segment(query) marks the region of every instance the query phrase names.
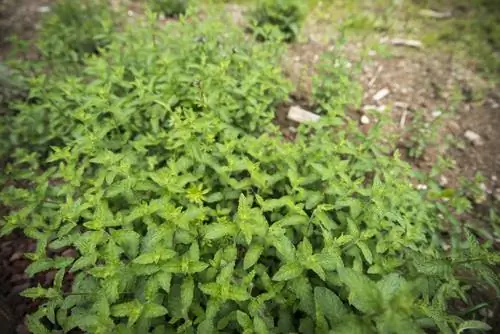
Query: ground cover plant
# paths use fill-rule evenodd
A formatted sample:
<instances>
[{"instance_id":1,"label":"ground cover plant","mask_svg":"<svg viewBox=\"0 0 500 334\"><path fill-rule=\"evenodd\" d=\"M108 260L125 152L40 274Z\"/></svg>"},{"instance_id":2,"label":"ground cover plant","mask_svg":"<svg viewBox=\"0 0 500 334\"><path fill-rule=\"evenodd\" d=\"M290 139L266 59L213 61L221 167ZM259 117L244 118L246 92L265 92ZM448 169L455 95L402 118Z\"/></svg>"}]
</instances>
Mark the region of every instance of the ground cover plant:
<instances>
[{"instance_id":1,"label":"ground cover plant","mask_svg":"<svg viewBox=\"0 0 500 334\"><path fill-rule=\"evenodd\" d=\"M26 271L30 275L52 269L58 271L51 286L29 288L23 295L45 302L27 321L32 333L65 332L78 328L88 333L162 333L166 332L191 333L330 333L421 333L432 330L447 333L490 328L487 324L451 308L450 301L460 299L469 304L468 291L472 288L489 288L498 293L499 282L493 268L500 258L456 223L453 216L467 210L467 200L439 190L422 191L411 185L413 174L409 165L400 159L392 143L384 143L381 123L365 134L344 115L343 107L359 94L354 81L350 92L345 68L339 66L337 83L318 76L314 93L325 115L318 124L300 126L295 141L286 140L272 122L276 105L287 100L293 88L278 67L284 46L281 40L266 38L264 43L250 42L241 30L221 22L216 15L204 21L189 16L158 29L153 13L148 19L123 28L99 54L83 55L80 68L46 72L54 63L50 57L28 71L22 63L12 63L13 70L28 75L29 98L11 102L15 114L6 117L11 129L9 136L1 139L10 159L5 171L1 200L12 211L2 221L2 234L21 228L27 236L37 239L37 250L25 255L33 261ZM441 228L451 225L452 243L448 251L442 249ZM71 256L51 255L67 248L77 251ZM70 289L63 283L69 275L75 276Z\"/></svg>"},{"instance_id":2,"label":"ground cover plant","mask_svg":"<svg viewBox=\"0 0 500 334\"><path fill-rule=\"evenodd\" d=\"M305 17L307 7L305 3L301 1L291 0L261 0L256 3L255 8L250 12L251 28L255 33L256 37L261 40L266 38L269 29L276 29L280 31L286 41L289 42L295 41Z\"/></svg>"},{"instance_id":3,"label":"ground cover plant","mask_svg":"<svg viewBox=\"0 0 500 334\"><path fill-rule=\"evenodd\" d=\"M189 2L188 0L150 0L149 3L151 7L154 11L167 16L168 17L176 17L186 13Z\"/></svg>"}]
</instances>

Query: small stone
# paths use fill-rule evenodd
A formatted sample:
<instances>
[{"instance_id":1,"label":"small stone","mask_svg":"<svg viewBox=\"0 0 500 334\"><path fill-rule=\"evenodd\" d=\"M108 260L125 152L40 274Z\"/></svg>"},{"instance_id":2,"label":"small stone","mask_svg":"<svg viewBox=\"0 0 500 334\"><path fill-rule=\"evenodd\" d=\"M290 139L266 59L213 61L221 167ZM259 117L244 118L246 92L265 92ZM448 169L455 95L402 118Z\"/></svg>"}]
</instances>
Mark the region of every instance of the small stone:
<instances>
[{"instance_id":1,"label":"small stone","mask_svg":"<svg viewBox=\"0 0 500 334\"><path fill-rule=\"evenodd\" d=\"M497 182L498 180L497 176L496 175L492 175L491 178L491 179L493 182Z\"/></svg>"},{"instance_id":2,"label":"small stone","mask_svg":"<svg viewBox=\"0 0 500 334\"><path fill-rule=\"evenodd\" d=\"M442 115L442 111L436 110L437 111L433 111L431 115L432 115L433 118L437 118Z\"/></svg>"},{"instance_id":3,"label":"small stone","mask_svg":"<svg viewBox=\"0 0 500 334\"><path fill-rule=\"evenodd\" d=\"M360 120L361 124L368 125L366 124L370 124L370 120L368 116L364 115L362 116L361 116Z\"/></svg>"},{"instance_id":4,"label":"small stone","mask_svg":"<svg viewBox=\"0 0 500 334\"><path fill-rule=\"evenodd\" d=\"M128 16L130 17L134 16L134 12L132 10L128 10L127 13Z\"/></svg>"},{"instance_id":5,"label":"small stone","mask_svg":"<svg viewBox=\"0 0 500 334\"><path fill-rule=\"evenodd\" d=\"M304 109L298 106L292 106L289 111L287 117L287 118L291 120L299 123L308 122L314 122L319 121L320 117L319 115L315 114Z\"/></svg>"},{"instance_id":6,"label":"small stone","mask_svg":"<svg viewBox=\"0 0 500 334\"><path fill-rule=\"evenodd\" d=\"M11 256L9 260L10 262L14 262L23 258L23 253L19 252L14 253L12 256Z\"/></svg>"},{"instance_id":7,"label":"small stone","mask_svg":"<svg viewBox=\"0 0 500 334\"><path fill-rule=\"evenodd\" d=\"M373 50L369 50L368 53L369 56L373 57L377 55L377 52Z\"/></svg>"},{"instance_id":8,"label":"small stone","mask_svg":"<svg viewBox=\"0 0 500 334\"><path fill-rule=\"evenodd\" d=\"M450 245L445 243L445 244L442 245L443 250L445 251L449 251L451 248L451 246Z\"/></svg>"},{"instance_id":9,"label":"small stone","mask_svg":"<svg viewBox=\"0 0 500 334\"><path fill-rule=\"evenodd\" d=\"M40 13L47 13L51 11L51 10L50 6L42 6L38 7L37 11Z\"/></svg>"},{"instance_id":10,"label":"small stone","mask_svg":"<svg viewBox=\"0 0 500 334\"><path fill-rule=\"evenodd\" d=\"M395 101L397 102L393 102L395 103L393 104L395 108L408 109L409 106L408 103L403 102L399 101Z\"/></svg>"},{"instance_id":11,"label":"small stone","mask_svg":"<svg viewBox=\"0 0 500 334\"><path fill-rule=\"evenodd\" d=\"M288 129L291 133L296 133L297 131L297 129L295 127L291 126L289 126Z\"/></svg>"},{"instance_id":12,"label":"small stone","mask_svg":"<svg viewBox=\"0 0 500 334\"><path fill-rule=\"evenodd\" d=\"M380 90L373 96L373 100L378 101L379 101L387 96L390 92L388 88L384 88Z\"/></svg>"},{"instance_id":13,"label":"small stone","mask_svg":"<svg viewBox=\"0 0 500 334\"><path fill-rule=\"evenodd\" d=\"M381 112L385 110L386 108L386 106L384 105L379 106L373 105L366 105L362 107L362 111L365 112L374 111Z\"/></svg>"},{"instance_id":14,"label":"small stone","mask_svg":"<svg viewBox=\"0 0 500 334\"><path fill-rule=\"evenodd\" d=\"M443 175L441 175L439 179L439 182L440 186L444 187L445 186L449 183L449 181L447 177Z\"/></svg>"},{"instance_id":15,"label":"small stone","mask_svg":"<svg viewBox=\"0 0 500 334\"><path fill-rule=\"evenodd\" d=\"M470 130L467 130L464 134L465 138L470 141L473 145L478 146L480 146L484 144L484 142L480 135Z\"/></svg>"},{"instance_id":16,"label":"small stone","mask_svg":"<svg viewBox=\"0 0 500 334\"><path fill-rule=\"evenodd\" d=\"M428 186L427 188L427 185L423 184L418 184L416 187L417 190L427 190Z\"/></svg>"}]
</instances>

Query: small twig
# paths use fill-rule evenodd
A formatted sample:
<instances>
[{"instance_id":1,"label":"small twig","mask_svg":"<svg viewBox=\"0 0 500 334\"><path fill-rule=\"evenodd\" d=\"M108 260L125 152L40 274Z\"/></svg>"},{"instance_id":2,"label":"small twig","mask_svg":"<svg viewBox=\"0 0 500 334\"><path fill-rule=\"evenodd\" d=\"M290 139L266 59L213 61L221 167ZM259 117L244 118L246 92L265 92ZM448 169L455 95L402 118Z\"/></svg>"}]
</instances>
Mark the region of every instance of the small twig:
<instances>
[{"instance_id":1,"label":"small twig","mask_svg":"<svg viewBox=\"0 0 500 334\"><path fill-rule=\"evenodd\" d=\"M383 66L381 65L379 65L374 76L370 81L368 84L368 87L372 87L373 85L376 81L383 68Z\"/></svg>"},{"instance_id":2,"label":"small twig","mask_svg":"<svg viewBox=\"0 0 500 334\"><path fill-rule=\"evenodd\" d=\"M450 11L444 12L439 12L429 9L423 9L419 11L419 13L421 16L433 18L438 19L442 19L449 18L453 15L452 14Z\"/></svg>"},{"instance_id":3,"label":"small twig","mask_svg":"<svg viewBox=\"0 0 500 334\"><path fill-rule=\"evenodd\" d=\"M400 120L400 127L402 130L405 126L408 110L404 108L403 113Z\"/></svg>"}]
</instances>

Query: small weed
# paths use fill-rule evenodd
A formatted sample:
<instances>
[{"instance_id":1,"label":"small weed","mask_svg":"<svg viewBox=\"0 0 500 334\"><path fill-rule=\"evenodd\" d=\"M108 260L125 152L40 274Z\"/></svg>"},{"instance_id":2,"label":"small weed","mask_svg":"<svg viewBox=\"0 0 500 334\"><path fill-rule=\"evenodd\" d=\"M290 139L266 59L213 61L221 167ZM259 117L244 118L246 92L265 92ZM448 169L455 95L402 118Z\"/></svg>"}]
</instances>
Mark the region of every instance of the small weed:
<instances>
[{"instance_id":1,"label":"small weed","mask_svg":"<svg viewBox=\"0 0 500 334\"><path fill-rule=\"evenodd\" d=\"M189 0L149 0L150 7L154 12L163 14L167 17L177 17L186 13L189 4Z\"/></svg>"},{"instance_id":2,"label":"small weed","mask_svg":"<svg viewBox=\"0 0 500 334\"><path fill-rule=\"evenodd\" d=\"M251 29L259 40L265 40L267 36L266 30L271 27L278 29L283 35L286 42L291 42L296 40L301 26L305 17L307 6L300 0L260 0L259 2L250 14L250 19L252 23Z\"/></svg>"},{"instance_id":3,"label":"small weed","mask_svg":"<svg viewBox=\"0 0 500 334\"><path fill-rule=\"evenodd\" d=\"M96 53L110 42L110 37L115 25L115 16L110 6L107 1L93 0L84 0L80 1L68 0L60 0L54 4L51 15L50 13L43 22L39 46L43 54L51 57L78 58L82 55L92 53Z\"/></svg>"},{"instance_id":4,"label":"small weed","mask_svg":"<svg viewBox=\"0 0 500 334\"><path fill-rule=\"evenodd\" d=\"M423 111L416 111L410 124L405 128L405 132L409 135L406 144L409 150L408 152L410 157L416 159L422 157L428 147L437 143L439 136L439 132L442 127L444 115L442 114L429 120Z\"/></svg>"}]
</instances>

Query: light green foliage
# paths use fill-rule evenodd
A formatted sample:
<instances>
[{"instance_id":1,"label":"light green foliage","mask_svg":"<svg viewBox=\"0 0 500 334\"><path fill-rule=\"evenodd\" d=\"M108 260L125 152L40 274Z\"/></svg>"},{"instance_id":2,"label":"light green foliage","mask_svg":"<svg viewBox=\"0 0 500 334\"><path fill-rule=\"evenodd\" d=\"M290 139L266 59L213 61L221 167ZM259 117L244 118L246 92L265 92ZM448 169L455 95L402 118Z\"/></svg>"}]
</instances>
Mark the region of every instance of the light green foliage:
<instances>
[{"instance_id":1,"label":"light green foliage","mask_svg":"<svg viewBox=\"0 0 500 334\"><path fill-rule=\"evenodd\" d=\"M466 271L485 284L499 285L491 266L500 260L472 237L445 256L433 236L438 232L440 210L409 184L410 168L395 155L387 155L377 126L366 136L331 108L318 124L300 126L296 141L288 142L270 123L275 105L288 97L290 85L278 68L281 45L271 40L263 43L248 42L242 32L215 18L204 21L182 19L159 29L149 22L128 27L98 56L86 57L80 71L35 75L30 81L31 103L23 101L13 104L19 114L8 119L13 128L10 139L16 146L5 176L13 181L2 190L1 201L12 209L1 226L3 235L18 227L38 242L37 248L26 256L33 261L27 271L30 275L52 268L59 270L52 287L28 289L25 296L44 298L45 304L29 317L28 325L34 333L50 332L49 322L67 332L76 327L90 333L204 333L227 332L260 333L422 333L428 328L446 331L486 327L482 322L465 322L447 310L446 301L463 295L468 288L455 275ZM75 248L78 256L48 258L47 249ZM66 269L76 276L70 293L62 293L62 282Z\"/></svg>"},{"instance_id":2,"label":"light green foliage","mask_svg":"<svg viewBox=\"0 0 500 334\"><path fill-rule=\"evenodd\" d=\"M361 101L361 88L357 85L353 84L353 78L354 70L353 65L341 56L337 48L332 51L326 52L322 55L319 63L317 66L317 75L313 76L312 95L313 102L318 106L316 112L320 114L342 113L348 104L359 104L358 101Z\"/></svg>"},{"instance_id":3,"label":"light green foliage","mask_svg":"<svg viewBox=\"0 0 500 334\"><path fill-rule=\"evenodd\" d=\"M96 53L110 42L110 35L116 23L115 15L117 14L113 12L108 1L94 0L83 0L79 1L69 0L58 0L52 7L51 12L42 23L41 36L39 46L40 50L46 55L53 57L75 59L86 53Z\"/></svg>"},{"instance_id":4,"label":"light green foliage","mask_svg":"<svg viewBox=\"0 0 500 334\"><path fill-rule=\"evenodd\" d=\"M168 17L178 17L178 16L186 13L189 4L189 0L148 0L152 10L158 13L162 13Z\"/></svg>"},{"instance_id":5,"label":"light green foliage","mask_svg":"<svg viewBox=\"0 0 500 334\"><path fill-rule=\"evenodd\" d=\"M270 28L276 28L282 33L285 41L290 42L295 41L306 14L307 6L303 1L297 0L259 0L250 15L250 19L252 23L252 27L251 28L258 39L266 39L268 34L267 30Z\"/></svg>"}]
</instances>

